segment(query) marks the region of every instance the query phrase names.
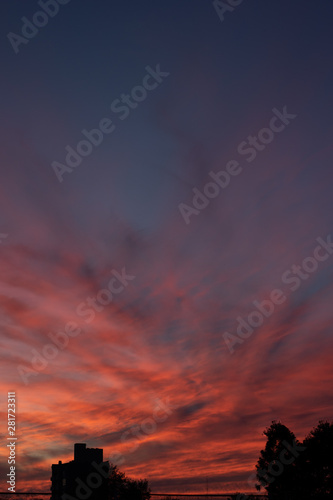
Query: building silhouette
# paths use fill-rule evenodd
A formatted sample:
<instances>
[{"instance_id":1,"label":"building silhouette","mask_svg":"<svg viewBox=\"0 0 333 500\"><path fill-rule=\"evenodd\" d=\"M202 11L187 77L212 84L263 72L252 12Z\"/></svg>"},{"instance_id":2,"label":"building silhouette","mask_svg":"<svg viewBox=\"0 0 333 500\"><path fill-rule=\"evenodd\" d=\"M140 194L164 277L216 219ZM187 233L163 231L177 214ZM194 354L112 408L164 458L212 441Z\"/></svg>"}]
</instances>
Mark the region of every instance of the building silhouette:
<instances>
[{"instance_id":1,"label":"building silhouette","mask_svg":"<svg viewBox=\"0 0 333 500\"><path fill-rule=\"evenodd\" d=\"M85 443L76 443L74 446L74 460L67 463L62 463L62 461L52 465L52 473L51 500L74 500L82 498L89 500L102 500L107 499L107 490L109 465L109 461L103 462L103 449L95 448L87 448Z\"/></svg>"}]
</instances>

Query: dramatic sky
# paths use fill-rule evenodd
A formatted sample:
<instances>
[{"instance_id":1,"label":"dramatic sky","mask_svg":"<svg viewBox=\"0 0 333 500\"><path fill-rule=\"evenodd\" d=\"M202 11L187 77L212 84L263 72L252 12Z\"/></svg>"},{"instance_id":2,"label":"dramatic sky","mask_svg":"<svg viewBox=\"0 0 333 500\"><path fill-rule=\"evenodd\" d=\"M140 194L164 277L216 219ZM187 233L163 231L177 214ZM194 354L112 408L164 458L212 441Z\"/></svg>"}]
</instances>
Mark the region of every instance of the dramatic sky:
<instances>
[{"instance_id":1,"label":"dramatic sky","mask_svg":"<svg viewBox=\"0 0 333 500\"><path fill-rule=\"evenodd\" d=\"M104 449L104 459L117 460L127 475L148 478L154 491L205 491L207 478L210 491L254 491L247 482L265 442L263 431L274 419L283 421L301 440L320 419L332 420L333 401L331 393L333 343L332 334L333 275L332 120L332 25L333 5L326 0L246 0L218 15L211 0L126 1L69 0L37 32L28 21L46 22L37 1L2 0L0 5L2 66L0 214L1 430L3 444L6 440L7 391L17 391L17 490L48 490L52 462L71 460L75 441ZM8 472L6 447L1 447L1 477ZM90 145L83 133L104 126L104 134L95 131ZM258 324L237 330L241 320ZM210 184L218 173L221 186ZM129 276L123 285L116 276ZM257 314L263 305L267 316ZM87 156L77 157L76 148Z\"/></svg>"}]
</instances>

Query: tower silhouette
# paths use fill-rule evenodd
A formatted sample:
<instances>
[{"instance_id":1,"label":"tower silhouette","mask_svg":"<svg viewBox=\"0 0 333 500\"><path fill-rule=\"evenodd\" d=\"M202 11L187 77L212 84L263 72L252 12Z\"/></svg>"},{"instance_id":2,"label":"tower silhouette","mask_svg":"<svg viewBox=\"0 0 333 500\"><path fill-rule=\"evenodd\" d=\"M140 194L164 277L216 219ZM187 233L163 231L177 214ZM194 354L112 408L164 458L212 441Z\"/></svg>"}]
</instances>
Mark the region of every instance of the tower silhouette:
<instances>
[{"instance_id":1,"label":"tower silhouette","mask_svg":"<svg viewBox=\"0 0 333 500\"><path fill-rule=\"evenodd\" d=\"M52 473L51 500L75 500L78 498L83 498L91 500L102 500L107 499L107 491L109 467L109 462L103 462L103 449L95 448L87 448L85 443L76 443L74 446L74 460L66 463L59 462L52 465Z\"/></svg>"}]
</instances>

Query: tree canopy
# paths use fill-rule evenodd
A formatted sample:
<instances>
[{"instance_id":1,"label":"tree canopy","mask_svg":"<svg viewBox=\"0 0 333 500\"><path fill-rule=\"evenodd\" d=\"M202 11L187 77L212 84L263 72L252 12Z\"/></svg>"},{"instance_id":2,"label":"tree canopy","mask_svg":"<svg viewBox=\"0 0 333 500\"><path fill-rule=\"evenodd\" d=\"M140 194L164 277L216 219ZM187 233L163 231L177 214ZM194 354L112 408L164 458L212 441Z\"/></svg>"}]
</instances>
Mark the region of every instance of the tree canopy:
<instances>
[{"instance_id":1,"label":"tree canopy","mask_svg":"<svg viewBox=\"0 0 333 500\"><path fill-rule=\"evenodd\" d=\"M302 443L297 440L295 434L280 422L273 421L270 427L263 432L267 437L265 449L261 451L256 467L258 484L257 489L266 488L269 500L327 500L333 497L333 423L321 421L308 435Z\"/></svg>"},{"instance_id":2,"label":"tree canopy","mask_svg":"<svg viewBox=\"0 0 333 500\"><path fill-rule=\"evenodd\" d=\"M110 464L109 478L108 483L108 491L110 500L150 500L150 490L147 479L134 480L129 478L114 465Z\"/></svg>"}]
</instances>

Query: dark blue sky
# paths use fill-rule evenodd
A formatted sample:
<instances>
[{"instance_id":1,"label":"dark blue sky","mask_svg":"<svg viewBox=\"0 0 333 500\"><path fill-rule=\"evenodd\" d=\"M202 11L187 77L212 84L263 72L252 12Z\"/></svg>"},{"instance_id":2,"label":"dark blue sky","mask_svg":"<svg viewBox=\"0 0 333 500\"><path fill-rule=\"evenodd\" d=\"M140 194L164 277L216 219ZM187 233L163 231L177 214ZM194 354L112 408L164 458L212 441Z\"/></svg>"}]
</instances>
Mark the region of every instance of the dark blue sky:
<instances>
[{"instance_id":1,"label":"dark blue sky","mask_svg":"<svg viewBox=\"0 0 333 500\"><path fill-rule=\"evenodd\" d=\"M211 2L196 1L170 2L113 2L72 0L66 5L61 5L58 13L27 45L21 44L17 56L5 36L8 31L20 33L23 15L30 19L38 9L35 2L1 2L1 13L4 36L2 51L4 71L4 122L14 127L22 127L44 162L48 164L63 156L65 144L77 144L82 128L92 128L103 116L110 116L110 103L122 93L126 93L141 82L147 65L159 65L172 75L136 109L99 150L94 153L66 183L87 186L96 172L101 188L107 182L114 185L115 174L124 194L124 212L138 227L157 222L157 214L167 215L171 191L175 202L182 197L183 181L191 187L200 171L206 173L205 165L249 133L262 125L273 106L287 104L302 114L302 131L309 139L302 144L303 156L310 155L326 141L331 97L332 71L330 62L331 52L331 3L299 1L243 2L221 22ZM180 164L180 156L187 155L189 150L200 150L203 166ZM113 174L113 163L126 162L121 173ZM46 169L45 176L53 176L51 169ZM105 195L94 202L102 204ZM58 193L64 196L66 186ZM175 173L181 178L175 183Z\"/></svg>"}]
</instances>

